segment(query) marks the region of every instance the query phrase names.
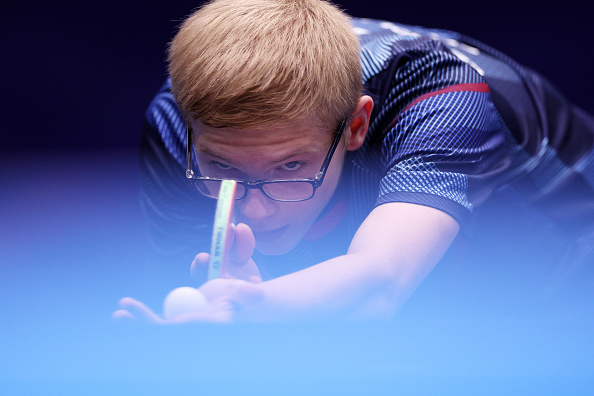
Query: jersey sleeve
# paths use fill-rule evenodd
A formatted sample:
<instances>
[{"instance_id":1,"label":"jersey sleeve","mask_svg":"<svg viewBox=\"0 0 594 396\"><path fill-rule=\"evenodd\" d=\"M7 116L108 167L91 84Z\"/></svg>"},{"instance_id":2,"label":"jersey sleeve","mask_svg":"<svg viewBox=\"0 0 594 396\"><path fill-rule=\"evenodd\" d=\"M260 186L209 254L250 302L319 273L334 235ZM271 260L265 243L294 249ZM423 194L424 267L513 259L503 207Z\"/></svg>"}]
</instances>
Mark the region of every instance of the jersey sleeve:
<instances>
[{"instance_id":1,"label":"jersey sleeve","mask_svg":"<svg viewBox=\"0 0 594 396\"><path fill-rule=\"evenodd\" d=\"M493 186L493 176L506 165L501 121L490 100L487 84L471 84L466 86L452 86L443 92L433 92L417 99L396 118L394 127L390 129L383 142L382 159L386 172L380 183L378 204L389 202L407 202L426 205L439 209L451 215L462 224L466 224L475 206L486 198Z\"/></svg>"},{"instance_id":2,"label":"jersey sleeve","mask_svg":"<svg viewBox=\"0 0 594 396\"><path fill-rule=\"evenodd\" d=\"M405 202L429 206L448 213L460 223L465 231L469 229L472 212L476 206L486 199L496 185L497 178L509 165L506 152L504 135L505 125L492 102L489 87L477 72L436 43L429 42L420 50L399 53L398 59L392 59L393 66L385 68L393 75L380 75L368 85L381 104L370 129L371 136L367 149L382 152L376 166L380 174L379 188L376 205L392 202ZM374 85L384 85L374 91Z\"/></svg>"}]
</instances>

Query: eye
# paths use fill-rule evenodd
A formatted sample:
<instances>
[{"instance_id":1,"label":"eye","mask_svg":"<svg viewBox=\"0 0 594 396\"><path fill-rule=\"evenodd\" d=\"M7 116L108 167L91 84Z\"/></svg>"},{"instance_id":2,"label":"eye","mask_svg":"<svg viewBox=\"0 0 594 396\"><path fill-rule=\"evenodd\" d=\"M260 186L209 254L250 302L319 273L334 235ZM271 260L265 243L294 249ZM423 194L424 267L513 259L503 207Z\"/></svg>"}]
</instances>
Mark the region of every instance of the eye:
<instances>
[{"instance_id":1,"label":"eye","mask_svg":"<svg viewBox=\"0 0 594 396\"><path fill-rule=\"evenodd\" d=\"M298 170L303 165L301 162L297 161L293 161L291 162L290 162L283 164L280 168L286 171L290 171L290 172Z\"/></svg>"},{"instance_id":2,"label":"eye","mask_svg":"<svg viewBox=\"0 0 594 396\"><path fill-rule=\"evenodd\" d=\"M213 160L212 165L219 170L226 171L232 170L234 168L230 166L223 163L218 162Z\"/></svg>"}]
</instances>

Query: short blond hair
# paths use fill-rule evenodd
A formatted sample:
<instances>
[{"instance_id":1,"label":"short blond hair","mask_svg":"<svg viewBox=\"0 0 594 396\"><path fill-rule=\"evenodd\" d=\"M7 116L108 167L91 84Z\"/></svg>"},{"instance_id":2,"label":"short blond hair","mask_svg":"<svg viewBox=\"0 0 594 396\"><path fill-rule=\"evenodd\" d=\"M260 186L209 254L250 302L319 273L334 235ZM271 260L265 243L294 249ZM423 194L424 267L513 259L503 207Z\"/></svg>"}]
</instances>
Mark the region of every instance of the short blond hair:
<instances>
[{"instance_id":1,"label":"short blond hair","mask_svg":"<svg viewBox=\"0 0 594 396\"><path fill-rule=\"evenodd\" d=\"M172 92L186 120L197 119L210 127L255 128L265 126L299 122L313 116L323 125L335 125L352 111L362 93L362 82L358 40L352 29L349 17L335 6L323 0L214 0L200 8L185 20L169 47L169 71L172 81Z\"/></svg>"}]
</instances>

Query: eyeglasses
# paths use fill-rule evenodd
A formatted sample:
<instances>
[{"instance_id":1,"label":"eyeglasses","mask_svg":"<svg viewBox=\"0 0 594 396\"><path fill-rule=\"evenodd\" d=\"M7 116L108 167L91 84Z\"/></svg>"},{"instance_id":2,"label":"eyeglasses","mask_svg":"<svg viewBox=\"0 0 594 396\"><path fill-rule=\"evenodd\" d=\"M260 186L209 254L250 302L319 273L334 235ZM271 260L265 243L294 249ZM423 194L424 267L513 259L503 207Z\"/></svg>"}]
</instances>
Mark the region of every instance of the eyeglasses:
<instances>
[{"instance_id":1,"label":"eyeglasses","mask_svg":"<svg viewBox=\"0 0 594 396\"><path fill-rule=\"evenodd\" d=\"M236 180L237 184L235 198L237 200L244 198L250 189L258 189L269 198L276 201L287 202L298 202L311 199L314 195L317 189L321 186L333 155L338 145L346 125L347 119L343 119L337 131L334 139L319 172L312 178L283 179L250 181L242 180ZM191 128L187 125L186 178L193 183L200 192L208 197L217 198L223 179L204 176L196 176L192 170L193 158L193 141Z\"/></svg>"}]
</instances>

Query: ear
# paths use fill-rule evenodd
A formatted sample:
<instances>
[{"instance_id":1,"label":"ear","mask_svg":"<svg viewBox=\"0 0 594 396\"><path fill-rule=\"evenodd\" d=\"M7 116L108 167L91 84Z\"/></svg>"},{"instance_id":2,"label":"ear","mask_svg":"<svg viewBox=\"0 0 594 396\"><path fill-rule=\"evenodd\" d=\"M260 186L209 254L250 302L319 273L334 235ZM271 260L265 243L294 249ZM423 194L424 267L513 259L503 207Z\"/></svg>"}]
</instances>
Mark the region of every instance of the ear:
<instances>
[{"instance_id":1,"label":"ear","mask_svg":"<svg viewBox=\"0 0 594 396\"><path fill-rule=\"evenodd\" d=\"M354 151L361 147L364 141L369 125L371 113L374 105L373 100L370 96L365 95L360 97L357 103L356 107L351 116L350 128L350 132L347 137L346 146L346 151Z\"/></svg>"}]
</instances>

